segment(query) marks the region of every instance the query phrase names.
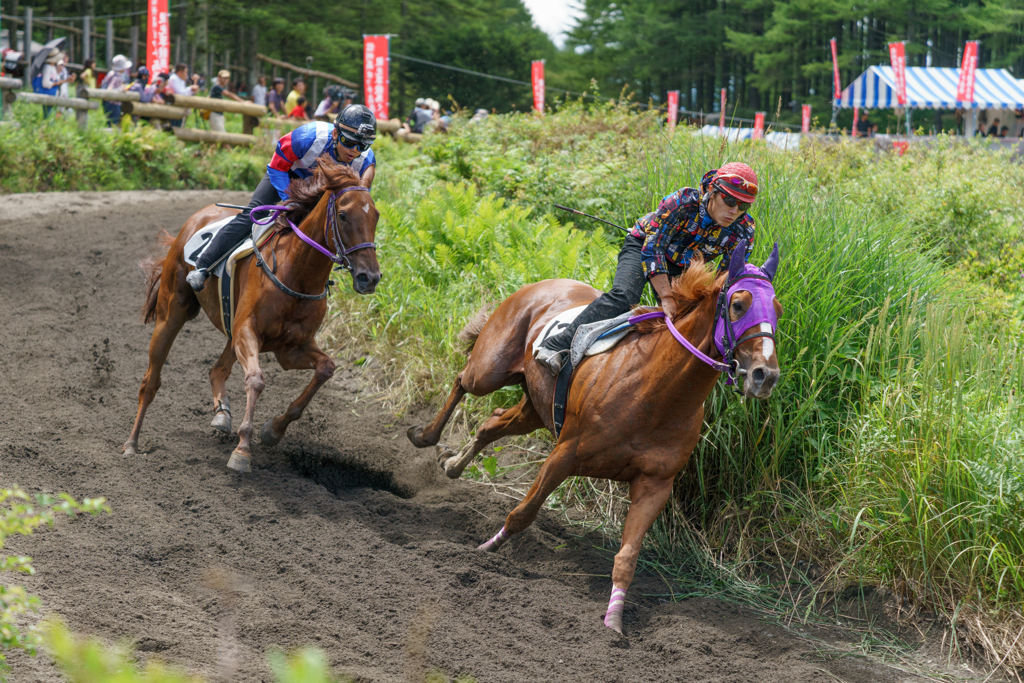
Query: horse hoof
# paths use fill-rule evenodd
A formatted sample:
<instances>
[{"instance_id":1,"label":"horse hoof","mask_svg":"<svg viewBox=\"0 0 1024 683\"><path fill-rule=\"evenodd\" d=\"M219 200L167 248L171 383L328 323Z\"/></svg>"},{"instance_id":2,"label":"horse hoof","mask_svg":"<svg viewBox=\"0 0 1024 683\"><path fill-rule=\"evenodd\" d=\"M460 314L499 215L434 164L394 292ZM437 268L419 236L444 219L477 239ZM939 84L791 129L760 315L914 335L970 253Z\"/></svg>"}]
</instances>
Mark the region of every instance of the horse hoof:
<instances>
[{"instance_id":1,"label":"horse hoof","mask_svg":"<svg viewBox=\"0 0 1024 683\"><path fill-rule=\"evenodd\" d=\"M407 432L408 438L413 445L418 448L424 448L435 444L429 443L422 438L423 426L412 426Z\"/></svg>"},{"instance_id":2,"label":"horse hoof","mask_svg":"<svg viewBox=\"0 0 1024 683\"><path fill-rule=\"evenodd\" d=\"M457 461L458 459L454 453L442 464L447 477L454 480L459 478L463 472L465 466L460 466Z\"/></svg>"},{"instance_id":3,"label":"horse hoof","mask_svg":"<svg viewBox=\"0 0 1024 683\"><path fill-rule=\"evenodd\" d=\"M283 434L279 436L274 435L272 424L273 420L268 420L263 426L261 430L261 443L272 447L277 445L283 437Z\"/></svg>"},{"instance_id":4,"label":"horse hoof","mask_svg":"<svg viewBox=\"0 0 1024 683\"><path fill-rule=\"evenodd\" d=\"M615 615L607 615L603 620L604 625L622 636L622 621L621 614L617 614Z\"/></svg>"},{"instance_id":5,"label":"horse hoof","mask_svg":"<svg viewBox=\"0 0 1024 683\"><path fill-rule=\"evenodd\" d=\"M125 456L138 456L137 445L133 442L129 441L124 444L122 451Z\"/></svg>"},{"instance_id":6,"label":"horse hoof","mask_svg":"<svg viewBox=\"0 0 1024 683\"><path fill-rule=\"evenodd\" d=\"M251 460L250 456L239 451L235 450L232 454L227 464L228 468L244 473L248 473L251 472Z\"/></svg>"},{"instance_id":7,"label":"horse hoof","mask_svg":"<svg viewBox=\"0 0 1024 683\"><path fill-rule=\"evenodd\" d=\"M216 414L211 423L211 427L223 433L227 434L231 434L231 416L224 412L221 412Z\"/></svg>"}]
</instances>

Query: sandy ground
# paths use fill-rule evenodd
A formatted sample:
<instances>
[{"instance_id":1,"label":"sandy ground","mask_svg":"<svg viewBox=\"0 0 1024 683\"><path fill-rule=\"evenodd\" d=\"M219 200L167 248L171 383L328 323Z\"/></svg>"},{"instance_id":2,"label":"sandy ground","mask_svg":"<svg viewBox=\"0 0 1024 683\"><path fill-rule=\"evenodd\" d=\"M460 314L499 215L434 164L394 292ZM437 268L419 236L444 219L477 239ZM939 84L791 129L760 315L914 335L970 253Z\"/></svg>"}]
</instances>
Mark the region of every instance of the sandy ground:
<instances>
[{"instance_id":1,"label":"sandy ground","mask_svg":"<svg viewBox=\"0 0 1024 683\"><path fill-rule=\"evenodd\" d=\"M45 613L58 613L76 632L136 643L142 657L155 656L202 675L236 681L272 681L265 657L268 650L312 645L323 649L337 672L362 681L416 681L429 669L486 682L553 681L815 681L880 682L914 680L905 673L863 660L822 661L801 637L731 604L703 598L668 603L660 578L639 574L629 594L623 638L603 627L601 620L610 585L611 558L549 511L494 556L474 549L499 529L513 501L475 483L445 480L429 452L415 450L403 436L412 419L396 423L364 392L364 371L344 364L277 448L254 446L254 472L242 476L224 467L236 439L213 434L207 373L224 340L203 315L188 324L175 344L139 444L145 454L130 460L120 453L133 418L151 330L138 319L143 294L137 261L154 253L160 228L175 232L191 213L212 201L245 202L245 194L196 192L30 194L0 197L0 412L0 482L44 491L108 497L112 513L99 518L61 519L54 529L9 542L10 549L33 556L38 573L25 582L43 601ZM308 381L308 372L284 372L265 354L266 387L257 410L256 425L281 411ZM58 681L61 677L46 656L12 656L12 681ZM237 416L245 402L237 369L229 384Z\"/></svg>"}]
</instances>

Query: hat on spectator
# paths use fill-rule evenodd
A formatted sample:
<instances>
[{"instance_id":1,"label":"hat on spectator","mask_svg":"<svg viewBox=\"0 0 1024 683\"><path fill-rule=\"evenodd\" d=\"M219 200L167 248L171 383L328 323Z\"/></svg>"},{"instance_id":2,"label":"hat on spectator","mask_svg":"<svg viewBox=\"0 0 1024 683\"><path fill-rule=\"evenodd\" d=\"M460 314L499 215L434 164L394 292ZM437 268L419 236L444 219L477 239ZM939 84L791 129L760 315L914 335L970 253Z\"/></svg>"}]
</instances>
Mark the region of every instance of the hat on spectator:
<instances>
[{"instance_id":1,"label":"hat on spectator","mask_svg":"<svg viewBox=\"0 0 1024 683\"><path fill-rule=\"evenodd\" d=\"M111 63L111 68L115 71L121 71L130 69L132 66L132 62L123 55L118 54L114 57Z\"/></svg>"},{"instance_id":2,"label":"hat on spectator","mask_svg":"<svg viewBox=\"0 0 1024 683\"><path fill-rule=\"evenodd\" d=\"M160 72L157 76L157 78L165 81L169 80L170 73L166 72Z\"/></svg>"},{"instance_id":3,"label":"hat on spectator","mask_svg":"<svg viewBox=\"0 0 1024 683\"><path fill-rule=\"evenodd\" d=\"M230 78L231 74L229 70L223 69L218 72L218 77L225 78Z\"/></svg>"},{"instance_id":4,"label":"hat on spectator","mask_svg":"<svg viewBox=\"0 0 1024 683\"><path fill-rule=\"evenodd\" d=\"M415 101L415 106L420 106L426 104L426 100L425 99L421 97L422 98L417 98Z\"/></svg>"}]
</instances>

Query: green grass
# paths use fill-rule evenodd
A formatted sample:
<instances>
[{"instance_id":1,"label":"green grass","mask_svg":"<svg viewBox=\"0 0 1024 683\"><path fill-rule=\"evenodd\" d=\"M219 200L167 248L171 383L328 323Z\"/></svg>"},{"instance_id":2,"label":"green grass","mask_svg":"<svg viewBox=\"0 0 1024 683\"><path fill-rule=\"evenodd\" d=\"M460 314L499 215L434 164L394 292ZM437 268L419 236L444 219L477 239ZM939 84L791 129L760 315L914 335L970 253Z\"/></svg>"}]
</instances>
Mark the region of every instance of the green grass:
<instances>
[{"instance_id":1,"label":"green grass","mask_svg":"<svg viewBox=\"0 0 1024 683\"><path fill-rule=\"evenodd\" d=\"M184 143L170 135L143 124L126 132L106 130L102 111L91 111L87 129L80 132L73 117L52 117L43 121L41 106L16 102L11 116L0 123L0 193L73 190L210 189L251 190L261 180L270 148L226 148Z\"/></svg>"},{"instance_id":2,"label":"green grass","mask_svg":"<svg viewBox=\"0 0 1024 683\"><path fill-rule=\"evenodd\" d=\"M395 146L381 147L381 183L374 193L383 217L378 229L385 277L372 300L341 292L333 303L387 369L392 397L398 407L444 395L464 361L454 336L482 301L498 302L524 283L554 276L573 277L603 288L609 284L620 237L593 225L575 231L549 211L552 201L584 208L628 224L666 195L728 159L744 159L758 170L763 190L752 212L759 228L754 261L764 260L777 239L783 254L776 287L785 309L780 325L781 382L769 402L741 402L720 385L707 402L704 437L676 484L676 495L648 538L651 566L676 567L675 581L694 581L686 563L704 565L699 582L731 573L788 595L789 604L819 605L852 584L881 584L921 609L937 611L958 622L960 638L1007 665L1024 664L1024 647L1011 638L1024 622L1024 533L1021 529L1024 469L1020 464L1022 430L1019 292L1010 255L1019 246L1016 168L1003 173L1007 160L971 147L950 144L901 156L868 154L858 147L784 154L755 143L727 147L680 131L671 140L646 116L615 107L569 107L556 115L492 117L485 125L455 125L451 133L426 138L421 153ZM619 488L571 480L552 498L557 504L584 507L614 537L624 509ZM456 423L472 427L494 405L517 401L517 388L468 404ZM821 576L796 582L797 590L764 577L812 565L822 568ZM982 642L984 629L1011 635L1000 642ZM969 186L956 180L974 174Z\"/></svg>"}]
</instances>

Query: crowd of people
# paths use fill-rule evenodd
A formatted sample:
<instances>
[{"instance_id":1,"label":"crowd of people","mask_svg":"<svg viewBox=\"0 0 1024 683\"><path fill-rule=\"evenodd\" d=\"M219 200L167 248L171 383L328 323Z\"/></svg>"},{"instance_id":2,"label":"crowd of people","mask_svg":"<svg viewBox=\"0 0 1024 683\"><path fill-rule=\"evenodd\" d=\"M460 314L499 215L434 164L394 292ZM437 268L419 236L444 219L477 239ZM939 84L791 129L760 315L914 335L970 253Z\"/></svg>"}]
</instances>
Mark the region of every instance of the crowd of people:
<instances>
[{"instance_id":1,"label":"crowd of people","mask_svg":"<svg viewBox=\"0 0 1024 683\"><path fill-rule=\"evenodd\" d=\"M176 96L204 95L216 99L228 99L239 102L249 101L267 107L269 117L295 121L332 121L339 112L355 102L357 95L355 91L340 85L330 84L323 88L318 99L311 101L307 96L307 83L300 77L292 80L290 89L286 90L288 84L284 78L261 75L250 89L242 79L233 80L231 70L221 69L208 88L202 74L190 71L187 64L178 63L170 71L151 74L145 65L136 66L124 55L115 55L106 73L98 71L93 59L86 59L78 75L68 71L68 55L57 48L53 48L34 84L37 93L69 97L68 85L79 81L90 88L139 92L141 104L172 104ZM446 130L451 120L451 112L444 111L436 99L419 97L402 126L407 133L420 133ZM113 127L127 125L131 118L123 115L121 102L104 100L102 104L108 124ZM200 115L207 120L211 131L225 131L224 113L205 112ZM485 120L490 113L485 109L477 109L469 121L475 123ZM181 126L188 117L187 113L183 119L169 121L171 127ZM44 116L49 116L55 107L44 107Z\"/></svg>"}]
</instances>

